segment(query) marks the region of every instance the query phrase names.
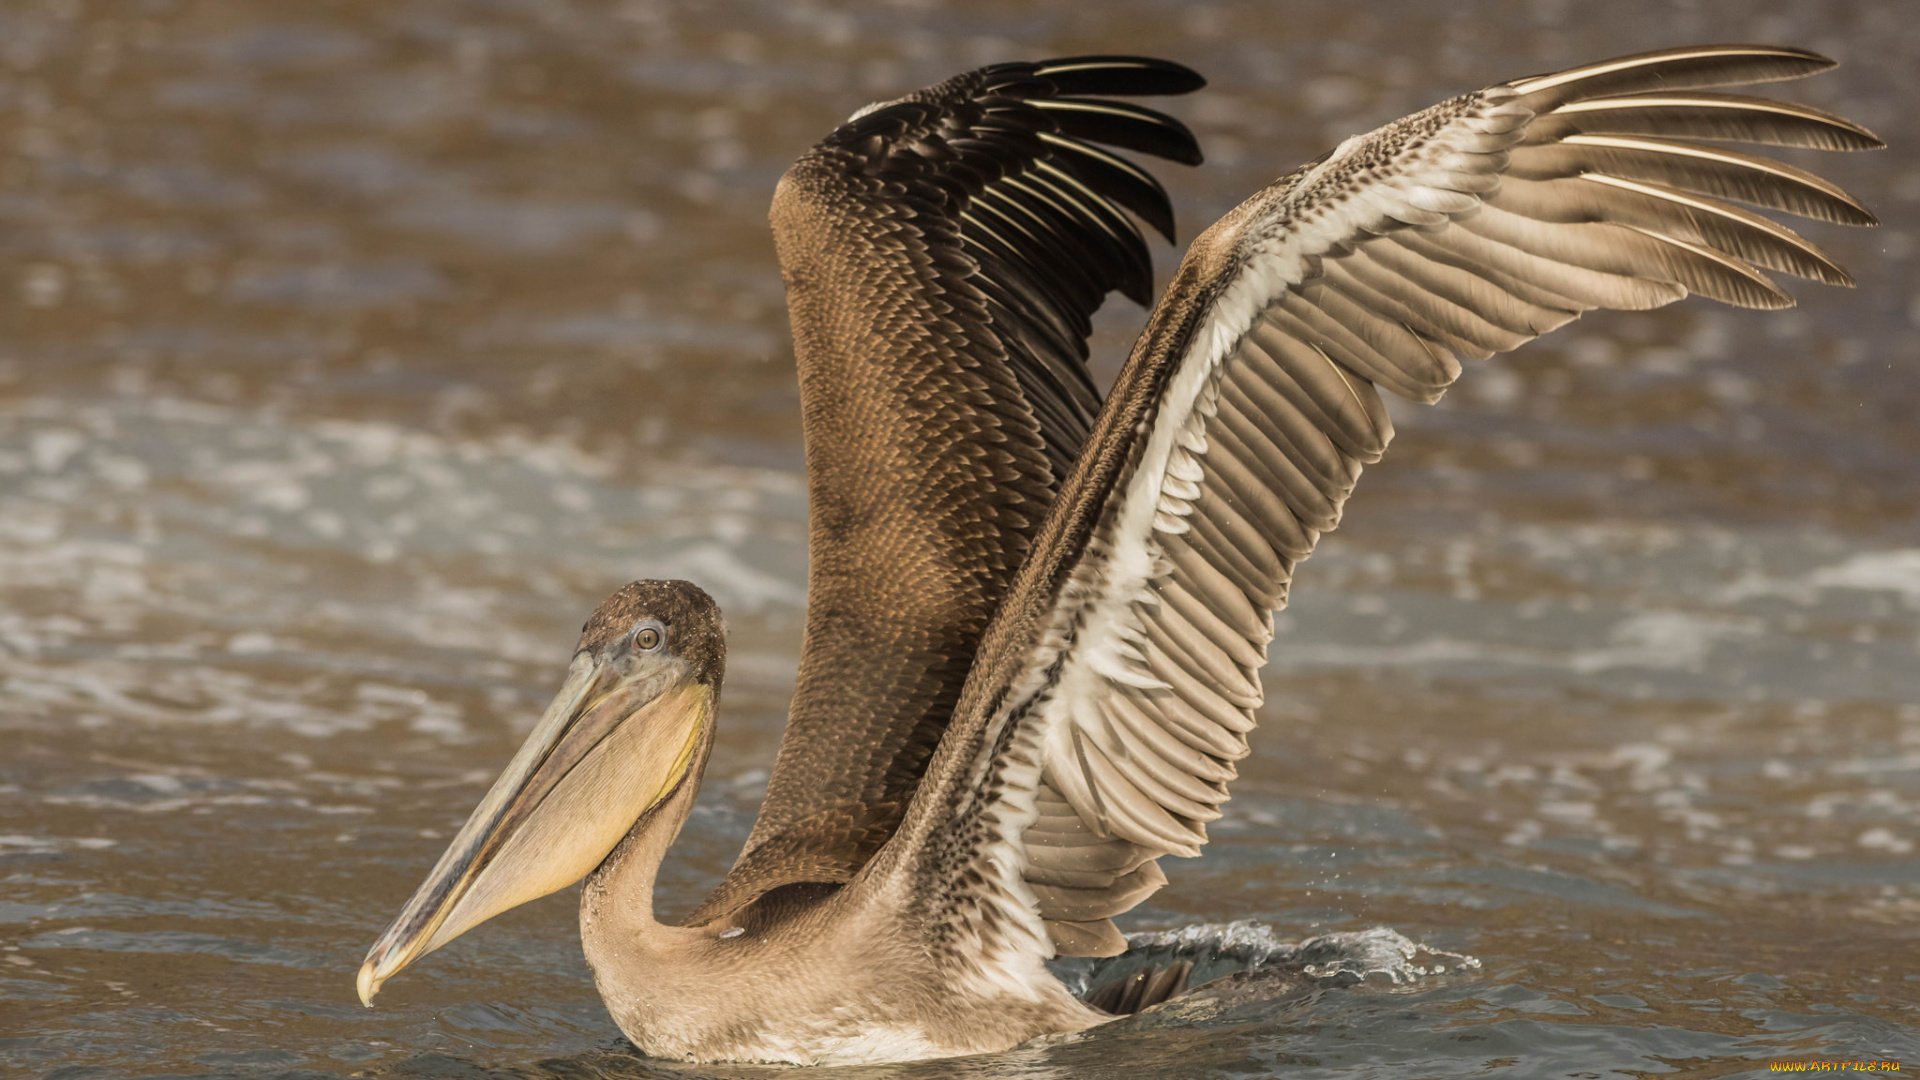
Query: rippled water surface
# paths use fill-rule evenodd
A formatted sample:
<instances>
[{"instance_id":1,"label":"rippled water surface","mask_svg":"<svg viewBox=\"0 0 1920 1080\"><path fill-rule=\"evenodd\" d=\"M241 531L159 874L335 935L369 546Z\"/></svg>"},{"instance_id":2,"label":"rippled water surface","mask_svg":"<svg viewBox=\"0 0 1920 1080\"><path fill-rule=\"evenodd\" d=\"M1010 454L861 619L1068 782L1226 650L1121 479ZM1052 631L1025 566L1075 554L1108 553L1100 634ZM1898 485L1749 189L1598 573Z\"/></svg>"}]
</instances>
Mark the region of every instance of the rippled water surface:
<instances>
[{"instance_id":1,"label":"rippled water surface","mask_svg":"<svg viewBox=\"0 0 1920 1080\"><path fill-rule=\"evenodd\" d=\"M1852 292L1796 283L1798 310L1767 316L1692 302L1654 314L1596 316L1517 355L1478 365L1438 408L1394 407L1401 437L1300 579L1266 672L1271 702L1213 844L1125 924L1245 943L1388 929L1481 964L1415 962L1426 975L1235 975L1174 1006L1082 1037L967 1061L860 1071L859 1076L1727 1076L1780 1060L1895 1059L1920 1067L1920 131L1920 20L1902 0L1654 3L901 3L14 0L0 12L0 1071L19 1076L685 1076L624 1049L579 955L571 893L506 914L406 973L367 1011L353 1000L353 970L552 693L585 612L628 578L684 575L715 592L734 635L720 738L699 807L663 873L663 909L691 907L737 852L763 791L795 665L806 561L796 386L764 208L783 166L851 110L984 61L1080 52L1152 51L1201 68L1213 86L1176 104L1211 156L1202 170L1163 168L1188 235L1270 178L1354 132L1492 80L1658 45L1733 39L1803 44L1846 61L1840 72L1783 91L1875 127L1893 150L1816 162L1882 215L1880 231L1812 230L1863 282ZM1100 370L1111 373L1142 314L1118 301L1099 318Z\"/></svg>"}]
</instances>

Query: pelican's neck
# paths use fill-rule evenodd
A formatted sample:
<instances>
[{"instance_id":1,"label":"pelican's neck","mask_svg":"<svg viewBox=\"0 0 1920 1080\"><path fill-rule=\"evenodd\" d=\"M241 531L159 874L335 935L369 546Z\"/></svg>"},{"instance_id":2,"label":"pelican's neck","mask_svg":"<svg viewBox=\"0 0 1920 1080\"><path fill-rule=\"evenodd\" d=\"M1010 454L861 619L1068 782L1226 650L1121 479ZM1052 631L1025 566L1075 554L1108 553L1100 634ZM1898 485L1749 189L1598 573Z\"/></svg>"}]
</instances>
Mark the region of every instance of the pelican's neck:
<instances>
[{"instance_id":1,"label":"pelican's neck","mask_svg":"<svg viewBox=\"0 0 1920 1080\"><path fill-rule=\"evenodd\" d=\"M597 931L610 932L616 937L648 933L659 927L654 917L653 897L659 865L687 819L696 800L711 749L712 723L704 724L685 776L670 795L643 813L624 839L586 879L581 911L583 936L591 962Z\"/></svg>"}]
</instances>

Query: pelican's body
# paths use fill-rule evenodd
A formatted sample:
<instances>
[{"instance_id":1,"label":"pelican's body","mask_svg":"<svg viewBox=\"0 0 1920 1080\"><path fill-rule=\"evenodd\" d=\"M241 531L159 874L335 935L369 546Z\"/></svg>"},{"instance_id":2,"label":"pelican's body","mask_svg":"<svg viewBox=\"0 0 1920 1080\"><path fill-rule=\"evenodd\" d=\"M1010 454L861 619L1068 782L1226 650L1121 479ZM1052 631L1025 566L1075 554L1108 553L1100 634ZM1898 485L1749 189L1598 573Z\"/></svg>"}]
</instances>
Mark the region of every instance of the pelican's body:
<instances>
[{"instance_id":1,"label":"pelican's body","mask_svg":"<svg viewBox=\"0 0 1920 1080\"><path fill-rule=\"evenodd\" d=\"M661 925L638 898L651 896L654 869L664 848L644 841L617 851L588 878L581 905L582 942L603 999L616 1022L645 1054L663 1058L840 1064L917 1059L1005 1049L1009 1030L1031 1035L1080 1029L1110 1018L1080 1002L1043 970L1019 986L980 986L956 979L920 946L913 927L899 917L901 906L860 890L839 889L795 896L736 928L725 921L696 927ZM693 800L689 792L669 812L684 817Z\"/></svg>"},{"instance_id":2,"label":"pelican's body","mask_svg":"<svg viewBox=\"0 0 1920 1080\"><path fill-rule=\"evenodd\" d=\"M583 879L582 940L598 986L617 1024L646 1054L683 1059L853 1064L993 1051L1111 1019L1071 995L1044 965L1054 955L1109 956L1126 946L1111 920L1163 885L1160 857L1198 854L1255 724L1273 609L1393 430L1377 390L1432 402L1461 374L1459 360L1512 349L1595 308L1653 308L1695 293L1742 307L1792 303L1759 267L1845 285L1846 273L1799 235L1726 199L1843 224L1873 224L1872 215L1833 185L1801 170L1717 144L1729 140L1848 150L1880 145L1860 127L1811 108L1706 89L1804 76L1832 65L1810 53L1760 45L1667 50L1494 85L1360 136L1261 191L1195 239L1104 401L1085 371L1087 318L1111 290L1148 302L1151 263L1130 213L1171 236L1171 209L1153 177L1099 143L1197 164L1199 149L1177 121L1111 97L1194 91L1200 78L1166 62L1108 56L993 66L859 113L788 171L772 210L795 334L811 494L809 611L795 698L764 806L740 858L712 896L677 925L657 921L652 902L657 867L691 810L708 756L724 667L724 627L707 594L684 582L634 582L593 613L555 703L359 971L362 1000L410 962L500 911ZM1126 999L1147 1005L1180 989L1183 974Z\"/></svg>"}]
</instances>

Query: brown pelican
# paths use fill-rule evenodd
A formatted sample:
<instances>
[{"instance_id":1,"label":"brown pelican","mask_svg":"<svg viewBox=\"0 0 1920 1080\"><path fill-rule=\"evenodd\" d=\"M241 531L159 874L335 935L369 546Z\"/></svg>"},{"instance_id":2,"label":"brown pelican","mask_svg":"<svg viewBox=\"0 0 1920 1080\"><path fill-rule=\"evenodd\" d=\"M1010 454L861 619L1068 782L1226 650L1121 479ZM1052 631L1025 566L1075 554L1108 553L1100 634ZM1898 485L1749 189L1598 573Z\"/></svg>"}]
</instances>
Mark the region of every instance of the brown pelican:
<instances>
[{"instance_id":1,"label":"brown pelican","mask_svg":"<svg viewBox=\"0 0 1920 1080\"><path fill-rule=\"evenodd\" d=\"M1883 145L1861 126L1806 106L1707 89L1803 77L1833 64L1796 48L1719 45L1654 52L1492 85L1354 138L1254 195L1194 241L1104 401L1085 368L1088 317L1110 290L1149 301L1150 259L1133 217L1171 237L1169 200L1150 174L1099 144L1197 164L1198 146L1178 121L1114 97L1192 92L1203 80L1178 64L1117 56L994 65L860 112L802 158L781 181L771 208L797 349L811 501L809 608L792 709L762 811L737 863L698 910L670 925L653 915L655 870L692 807L713 738L725 637L714 603L686 582L634 582L591 615L556 700L358 972L362 1000L419 957L501 911L586 878L580 914L585 952L612 1017L644 1053L700 1061L873 1062L993 1051L1111 1019L1068 993L1043 964L1054 955L1108 956L1126 947L1111 921L1163 885L1162 855L1198 855L1254 727L1273 609L1392 431L1379 391L1434 402L1470 359L1512 349L1595 308L1650 309L1695 293L1743 308L1789 307L1767 269L1842 285L1849 276L1808 240L1733 201L1835 223L1873 225L1860 203L1808 171L1719 145L1729 141L1847 151Z\"/></svg>"}]
</instances>

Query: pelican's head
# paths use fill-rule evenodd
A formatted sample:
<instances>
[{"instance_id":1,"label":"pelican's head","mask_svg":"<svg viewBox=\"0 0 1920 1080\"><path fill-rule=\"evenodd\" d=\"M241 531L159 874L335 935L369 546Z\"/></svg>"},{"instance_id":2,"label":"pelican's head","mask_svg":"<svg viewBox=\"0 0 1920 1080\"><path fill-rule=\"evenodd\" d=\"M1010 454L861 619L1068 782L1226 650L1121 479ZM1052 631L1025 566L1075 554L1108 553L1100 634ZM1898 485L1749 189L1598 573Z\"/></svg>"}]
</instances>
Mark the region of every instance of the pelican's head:
<instances>
[{"instance_id":1,"label":"pelican's head","mask_svg":"<svg viewBox=\"0 0 1920 1080\"><path fill-rule=\"evenodd\" d=\"M710 728L724 666L724 629L717 607L704 590L683 581L642 581L627 585L605 600L587 621L562 688L533 731L402 911L372 947L357 976L359 998L367 1005L383 983L412 962L496 914L579 881L600 865L642 817L689 778Z\"/></svg>"}]
</instances>

